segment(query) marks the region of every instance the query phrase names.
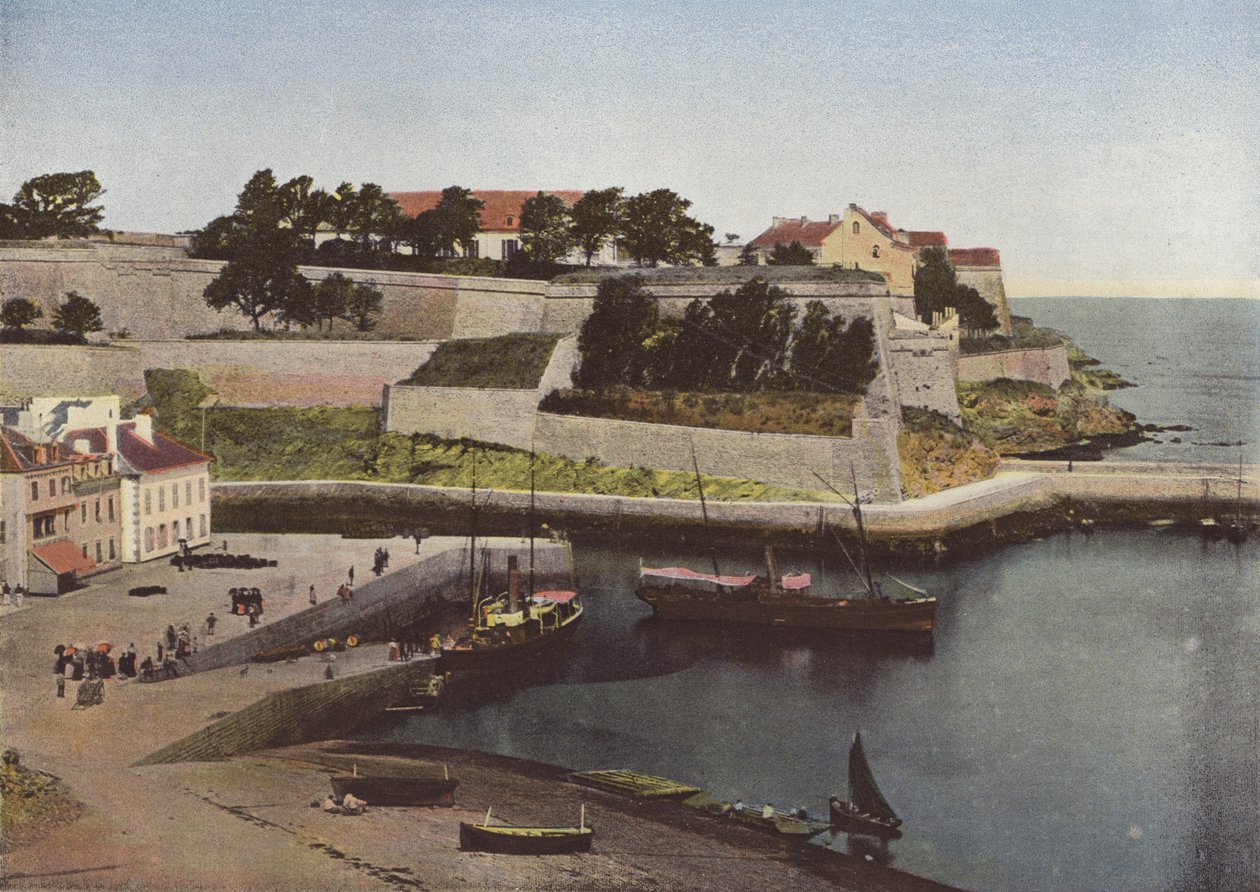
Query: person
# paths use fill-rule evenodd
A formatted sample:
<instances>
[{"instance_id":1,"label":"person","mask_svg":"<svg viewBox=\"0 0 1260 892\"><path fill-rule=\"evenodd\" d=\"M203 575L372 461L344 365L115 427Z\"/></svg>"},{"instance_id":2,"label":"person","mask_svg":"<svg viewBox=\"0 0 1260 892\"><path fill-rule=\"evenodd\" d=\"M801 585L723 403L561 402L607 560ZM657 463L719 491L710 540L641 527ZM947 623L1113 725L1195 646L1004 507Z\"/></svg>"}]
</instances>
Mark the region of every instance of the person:
<instances>
[{"instance_id":1,"label":"person","mask_svg":"<svg viewBox=\"0 0 1260 892\"><path fill-rule=\"evenodd\" d=\"M399 644L396 640L391 640L389 643L389 650L388 661L402 661L402 655Z\"/></svg>"},{"instance_id":2,"label":"person","mask_svg":"<svg viewBox=\"0 0 1260 892\"><path fill-rule=\"evenodd\" d=\"M414 541L415 545L415 554L419 555L420 545L423 537L420 531L415 531L412 537Z\"/></svg>"},{"instance_id":3,"label":"person","mask_svg":"<svg viewBox=\"0 0 1260 892\"><path fill-rule=\"evenodd\" d=\"M14 607L22 608L25 594L25 590L22 584L19 583L14 590Z\"/></svg>"},{"instance_id":4,"label":"person","mask_svg":"<svg viewBox=\"0 0 1260 892\"><path fill-rule=\"evenodd\" d=\"M249 627L253 628L257 625L258 617L258 610L257 605L251 602L247 608L247 613L249 620Z\"/></svg>"},{"instance_id":5,"label":"person","mask_svg":"<svg viewBox=\"0 0 1260 892\"><path fill-rule=\"evenodd\" d=\"M153 681L154 675L154 661L152 657L147 656L140 664L141 676L141 681Z\"/></svg>"},{"instance_id":6,"label":"person","mask_svg":"<svg viewBox=\"0 0 1260 892\"><path fill-rule=\"evenodd\" d=\"M0 606L11 606L11 589L6 581L1 588L0 586L0 599L1 597Z\"/></svg>"},{"instance_id":7,"label":"person","mask_svg":"<svg viewBox=\"0 0 1260 892\"><path fill-rule=\"evenodd\" d=\"M163 661L163 665L164 677L169 678L178 678L179 676L174 656L168 650Z\"/></svg>"},{"instance_id":8,"label":"person","mask_svg":"<svg viewBox=\"0 0 1260 892\"><path fill-rule=\"evenodd\" d=\"M363 800L359 799L353 795L353 793L347 792L343 798L342 803L342 807L344 814L355 816L365 813L367 803Z\"/></svg>"},{"instance_id":9,"label":"person","mask_svg":"<svg viewBox=\"0 0 1260 892\"><path fill-rule=\"evenodd\" d=\"M442 642L442 648L445 650L454 648L456 641L452 634L447 633Z\"/></svg>"},{"instance_id":10,"label":"person","mask_svg":"<svg viewBox=\"0 0 1260 892\"><path fill-rule=\"evenodd\" d=\"M176 648L178 636L173 625L168 625L165 635L168 650L173 650Z\"/></svg>"},{"instance_id":11,"label":"person","mask_svg":"<svg viewBox=\"0 0 1260 892\"><path fill-rule=\"evenodd\" d=\"M387 569L389 565L390 556L387 548L381 548L382 556L382 563L383 567Z\"/></svg>"},{"instance_id":12,"label":"person","mask_svg":"<svg viewBox=\"0 0 1260 892\"><path fill-rule=\"evenodd\" d=\"M354 565L350 565L348 572L348 580L351 586L353 585L354 577Z\"/></svg>"},{"instance_id":13,"label":"person","mask_svg":"<svg viewBox=\"0 0 1260 892\"><path fill-rule=\"evenodd\" d=\"M229 591L231 606L230 613L233 615L239 615L241 611L239 610L240 602L240 593L237 588L231 588Z\"/></svg>"},{"instance_id":14,"label":"person","mask_svg":"<svg viewBox=\"0 0 1260 892\"><path fill-rule=\"evenodd\" d=\"M309 596L309 603L312 605L316 605L317 601L315 585L312 584L309 589L308 598Z\"/></svg>"},{"instance_id":15,"label":"person","mask_svg":"<svg viewBox=\"0 0 1260 892\"><path fill-rule=\"evenodd\" d=\"M57 659L54 671L56 678L56 694L57 698L64 698L65 694L66 674L68 661L63 657L59 655Z\"/></svg>"},{"instance_id":16,"label":"person","mask_svg":"<svg viewBox=\"0 0 1260 892\"><path fill-rule=\"evenodd\" d=\"M342 814L344 813L341 807L336 801L333 794L329 793L324 799L321 807L324 812L331 814Z\"/></svg>"},{"instance_id":17,"label":"person","mask_svg":"<svg viewBox=\"0 0 1260 892\"><path fill-rule=\"evenodd\" d=\"M173 562L177 568L180 573L184 572L184 563L183 556L177 553L173 558Z\"/></svg>"},{"instance_id":18,"label":"person","mask_svg":"<svg viewBox=\"0 0 1260 892\"><path fill-rule=\"evenodd\" d=\"M430 649L432 653L439 653L442 649L443 642L440 633L434 633L430 639Z\"/></svg>"},{"instance_id":19,"label":"person","mask_svg":"<svg viewBox=\"0 0 1260 892\"><path fill-rule=\"evenodd\" d=\"M215 613L212 610L206 618L207 636L213 637L215 633L214 631L217 620Z\"/></svg>"}]
</instances>

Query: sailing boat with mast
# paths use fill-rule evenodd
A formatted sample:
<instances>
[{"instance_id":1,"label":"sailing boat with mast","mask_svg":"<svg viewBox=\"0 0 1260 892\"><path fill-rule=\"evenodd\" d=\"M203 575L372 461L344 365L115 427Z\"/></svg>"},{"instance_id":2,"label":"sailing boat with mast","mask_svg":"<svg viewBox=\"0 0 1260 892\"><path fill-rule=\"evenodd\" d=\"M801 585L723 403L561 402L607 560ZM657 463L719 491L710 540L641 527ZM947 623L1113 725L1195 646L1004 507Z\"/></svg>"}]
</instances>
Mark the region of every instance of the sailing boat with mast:
<instances>
[{"instance_id":1,"label":"sailing boat with mast","mask_svg":"<svg viewBox=\"0 0 1260 892\"><path fill-rule=\"evenodd\" d=\"M1243 454L1243 443L1239 441L1239 459L1234 518L1226 525L1225 534L1230 542L1237 544L1244 542L1248 535L1249 527L1242 517Z\"/></svg>"},{"instance_id":2,"label":"sailing boat with mast","mask_svg":"<svg viewBox=\"0 0 1260 892\"><path fill-rule=\"evenodd\" d=\"M830 798L830 823L833 831L876 836L885 839L895 839L903 836L900 828L903 823L885 799L876 782L867 761L859 732L854 733L849 756L848 801L835 797Z\"/></svg>"},{"instance_id":3,"label":"sailing boat with mast","mask_svg":"<svg viewBox=\"0 0 1260 892\"><path fill-rule=\"evenodd\" d=\"M930 634L934 631L937 600L929 593L889 576L914 594L911 598L889 598L873 576L867 554L866 534L855 477L853 501L838 493L850 505L856 520L861 568L840 542L840 547L862 583L864 591L858 595L835 597L810 594L811 574L782 575L772 547L766 549L767 575L725 575L719 572L715 557L713 575L679 567L640 567L641 582L635 595L651 606L657 616L668 619L746 623L781 627L853 632L886 632ZM696 477L704 510L703 485L697 468Z\"/></svg>"},{"instance_id":4,"label":"sailing boat with mast","mask_svg":"<svg viewBox=\"0 0 1260 892\"><path fill-rule=\"evenodd\" d=\"M530 476L529 559L527 586L523 592L521 574L516 556L508 557L508 589L496 595L486 594L489 573L485 554L479 569L476 560L478 508L476 500L476 467L474 462L471 506L469 581L470 620L468 632L452 646L442 649L443 668L456 671L490 668L500 664L533 656L573 635L584 613L577 589L535 590L535 478L534 455L531 450Z\"/></svg>"}]
</instances>

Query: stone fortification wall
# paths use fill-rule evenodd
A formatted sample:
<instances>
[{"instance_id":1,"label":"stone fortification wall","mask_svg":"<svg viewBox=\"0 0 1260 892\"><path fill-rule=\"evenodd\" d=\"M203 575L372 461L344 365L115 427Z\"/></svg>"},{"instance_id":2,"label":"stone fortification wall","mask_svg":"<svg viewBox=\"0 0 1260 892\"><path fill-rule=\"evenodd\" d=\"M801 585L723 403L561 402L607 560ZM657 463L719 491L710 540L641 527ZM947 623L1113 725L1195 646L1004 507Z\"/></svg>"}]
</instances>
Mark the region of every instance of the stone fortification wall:
<instances>
[{"instance_id":1,"label":"stone fortification wall","mask_svg":"<svg viewBox=\"0 0 1260 892\"><path fill-rule=\"evenodd\" d=\"M955 367L956 357L949 338L930 332L920 334L904 331L891 331L888 340L888 361L901 405L923 408L939 412L957 422L962 421L955 384Z\"/></svg>"},{"instance_id":2,"label":"stone fortification wall","mask_svg":"<svg viewBox=\"0 0 1260 892\"><path fill-rule=\"evenodd\" d=\"M91 347L6 345L0 363L0 400L10 402L53 393L117 393L128 401L145 394L143 371L154 367L199 370L204 381L219 394L223 405L246 406L379 405L383 385L408 375L432 354L435 344L415 342L245 341L128 341L117 347Z\"/></svg>"},{"instance_id":3,"label":"stone fortification wall","mask_svg":"<svg viewBox=\"0 0 1260 892\"><path fill-rule=\"evenodd\" d=\"M742 432L538 413L535 427L534 442L539 451L579 460L592 457L613 466L662 468L690 472L693 443L701 471L712 475L755 480L813 489L820 487L814 472L834 480L848 479L850 465L855 469L860 487L882 501L900 500L900 476L895 451L896 425L889 420L855 419L853 438Z\"/></svg>"},{"instance_id":4,"label":"stone fortification wall","mask_svg":"<svg viewBox=\"0 0 1260 892\"><path fill-rule=\"evenodd\" d=\"M975 288L983 298L996 308L999 325L998 333L1009 336L1012 332L1011 313L1009 301L1004 285L1003 273L1000 267L990 267L957 265L955 269L958 283Z\"/></svg>"},{"instance_id":5,"label":"stone fortification wall","mask_svg":"<svg viewBox=\"0 0 1260 892\"><path fill-rule=\"evenodd\" d=\"M980 382L1003 378L1032 381L1057 389L1072 377L1066 349L1062 344L1054 347L1014 350L980 354L962 355L958 357L958 380L965 382Z\"/></svg>"},{"instance_id":6,"label":"stone fortification wall","mask_svg":"<svg viewBox=\"0 0 1260 892\"><path fill-rule=\"evenodd\" d=\"M404 434L429 433L448 439L467 438L503 444L529 450L533 441L537 406L543 397L554 390L570 386L578 355L575 337L569 336L558 341L537 388L527 390L398 385L389 386L386 396L385 430Z\"/></svg>"},{"instance_id":7,"label":"stone fortification wall","mask_svg":"<svg viewBox=\"0 0 1260 892\"><path fill-rule=\"evenodd\" d=\"M374 717L389 706L404 701L414 684L424 682L432 672L430 660L414 661L271 694L189 736L168 745L135 763L139 765L218 760L257 750L333 738L346 733Z\"/></svg>"}]
</instances>

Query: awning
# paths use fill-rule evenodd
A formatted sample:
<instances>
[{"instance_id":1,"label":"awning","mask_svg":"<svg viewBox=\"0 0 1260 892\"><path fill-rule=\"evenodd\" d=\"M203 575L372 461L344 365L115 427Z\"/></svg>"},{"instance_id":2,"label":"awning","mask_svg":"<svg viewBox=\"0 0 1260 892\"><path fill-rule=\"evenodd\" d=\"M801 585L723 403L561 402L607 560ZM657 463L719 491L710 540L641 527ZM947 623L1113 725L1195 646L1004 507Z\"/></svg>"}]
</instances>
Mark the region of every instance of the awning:
<instances>
[{"instance_id":1,"label":"awning","mask_svg":"<svg viewBox=\"0 0 1260 892\"><path fill-rule=\"evenodd\" d=\"M756 575L740 576L705 574L685 568L672 567L662 568L652 568L642 567L641 576L649 576L679 580L708 582L727 587L743 587L749 585L756 579Z\"/></svg>"},{"instance_id":2,"label":"awning","mask_svg":"<svg viewBox=\"0 0 1260 892\"><path fill-rule=\"evenodd\" d=\"M533 596L534 600L543 600L558 604L571 602L577 596L577 592L573 591L559 590L550 590L548 591L535 592Z\"/></svg>"},{"instance_id":3,"label":"awning","mask_svg":"<svg viewBox=\"0 0 1260 892\"><path fill-rule=\"evenodd\" d=\"M95 561L85 556L77 545L69 540L62 540L32 548L30 554L59 576L66 573L92 570L97 566Z\"/></svg>"},{"instance_id":4,"label":"awning","mask_svg":"<svg viewBox=\"0 0 1260 892\"><path fill-rule=\"evenodd\" d=\"M808 588L812 583L812 579L811 574L804 573L802 574L789 575L781 577L781 585L784 590L794 590Z\"/></svg>"}]
</instances>

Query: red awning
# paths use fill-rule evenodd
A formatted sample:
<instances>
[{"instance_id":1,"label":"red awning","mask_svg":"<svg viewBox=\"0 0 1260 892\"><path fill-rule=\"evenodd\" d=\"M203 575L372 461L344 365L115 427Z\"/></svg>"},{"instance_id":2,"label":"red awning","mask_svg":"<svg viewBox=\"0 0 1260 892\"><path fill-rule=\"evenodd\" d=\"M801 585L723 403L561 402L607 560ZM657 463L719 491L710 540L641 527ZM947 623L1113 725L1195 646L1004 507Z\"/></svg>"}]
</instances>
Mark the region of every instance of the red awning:
<instances>
[{"instance_id":1,"label":"red awning","mask_svg":"<svg viewBox=\"0 0 1260 892\"><path fill-rule=\"evenodd\" d=\"M781 585L784 590L794 590L808 588L812 583L812 579L811 574L804 573L802 574L789 575L781 577Z\"/></svg>"},{"instance_id":2,"label":"red awning","mask_svg":"<svg viewBox=\"0 0 1260 892\"><path fill-rule=\"evenodd\" d=\"M756 575L741 576L705 574L685 568L672 567L664 568L652 568L642 567L640 575L680 580L708 582L727 587L741 587L749 585L756 579Z\"/></svg>"},{"instance_id":3,"label":"red awning","mask_svg":"<svg viewBox=\"0 0 1260 892\"><path fill-rule=\"evenodd\" d=\"M534 593L533 598L536 600L543 600L555 603L568 603L577 597L577 592L573 591L559 590L548 590Z\"/></svg>"},{"instance_id":4,"label":"red awning","mask_svg":"<svg viewBox=\"0 0 1260 892\"><path fill-rule=\"evenodd\" d=\"M73 542L66 539L36 547L30 550L32 555L51 570L58 575L70 572L76 572L94 569L96 565L95 561L83 555L81 549Z\"/></svg>"}]
</instances>

